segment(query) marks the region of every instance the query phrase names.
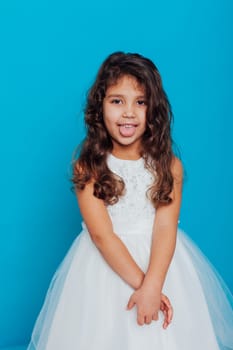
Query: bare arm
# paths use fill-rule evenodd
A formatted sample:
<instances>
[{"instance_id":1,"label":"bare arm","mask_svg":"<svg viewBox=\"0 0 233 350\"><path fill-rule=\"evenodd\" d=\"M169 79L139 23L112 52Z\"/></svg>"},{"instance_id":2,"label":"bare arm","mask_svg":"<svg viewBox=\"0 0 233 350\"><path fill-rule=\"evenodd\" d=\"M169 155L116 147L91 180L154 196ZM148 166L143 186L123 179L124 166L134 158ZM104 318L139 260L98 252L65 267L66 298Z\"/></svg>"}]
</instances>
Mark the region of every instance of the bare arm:
<instances>
[{"instance_id":1,"label":"bare arm","mask_svg":"<svg viewBox=\"0 0 233 350\"><path fill-rule=\"evenodd\" d=\"M155 287L162 290L167 271L169 266L175 249L177 228L180 209L182 190L182 166L180 161L176 158L175 158L172 165L172 172L174 179L174 186L171 195L172 203L166 206L161 206L157 210L154 223L152 244L151 251L150 261L143 284L146 285Z\"/></svg>"},{"instance_id":2,"label":"bare arm","mask_svg":"<svg viewBox=\"0 0 233 350\"><path fill-rule=\"evenodd\" d=\"M140 288L134 292L129 300L128 307L130 310L135 304L137 307L137 319L139 324L149 323L153 320L158 320L158 315L159 307L161 300L161 293L167 271L171 261L174 252L176 241L177 226L181 202L182 182L182 166L180 161L175 157L171 168L174 179L174 184L171 196L173 200L172 203L166 206L162 206L157 209L154 223L151 250L151 254L148 269L142 284Z\"/></svg>"},{"instance_id":3,"label":"bare arm","mask_svg":"<svg viewBox=\"0 0 233 350\"><path fill-rule=\"evenodd\" d=\"M93 183L91 182L86 185L84 189L76 192L80 210L91 237L94 243L99 250L106 261L114 271L134 289L138 289L141 285L144 278L144 272L141 270L132 257L124 244L120 239L113 231L112 223L103 201L97 198L93 194Z\"/></svg>"}]
</instances>

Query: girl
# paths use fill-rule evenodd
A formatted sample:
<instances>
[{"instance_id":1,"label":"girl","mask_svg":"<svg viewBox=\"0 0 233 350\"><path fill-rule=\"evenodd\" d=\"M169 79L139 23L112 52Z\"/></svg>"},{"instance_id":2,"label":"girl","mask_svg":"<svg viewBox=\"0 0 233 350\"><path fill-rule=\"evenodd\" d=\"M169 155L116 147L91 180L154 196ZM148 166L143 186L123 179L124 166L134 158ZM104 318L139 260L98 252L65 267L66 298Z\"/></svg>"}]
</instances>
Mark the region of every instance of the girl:
<instances>
[{"instance_id":1,"label":"girl","mask_svg":"<svg viewBox=\"0 0 233 350\"><path fill-rule=\"evenodd\" d=\"M119 52L109 56L100 68L95 82L89 92L85 113L87 132L78 160L73 163L73 178L79 206L84 220L82 233L77 237L64 260L57 270L50 285L43 308L37 320L28 349L55 350L136 350L141 348L164 350L214 350L233 349L232 331L233 327L232 298L224 284L199 250L177 226L180 208L182 187L182 166L180 160L173 155L170 127L172 116L170 105L163 88L158 70L150 60L137 54L127 54ZM170 297L175 311L175 316L171 326L172 310L169 300L162 291Z\"/></svg>"}]
</instances>

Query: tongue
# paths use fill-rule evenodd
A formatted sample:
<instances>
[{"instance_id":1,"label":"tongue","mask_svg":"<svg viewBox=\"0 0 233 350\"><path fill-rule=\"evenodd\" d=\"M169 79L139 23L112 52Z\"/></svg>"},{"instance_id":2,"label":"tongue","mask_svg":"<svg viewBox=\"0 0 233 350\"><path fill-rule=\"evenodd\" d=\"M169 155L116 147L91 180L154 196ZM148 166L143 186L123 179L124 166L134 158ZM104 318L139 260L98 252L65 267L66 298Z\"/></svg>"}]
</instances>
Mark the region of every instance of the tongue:
<instances>
[{"instance_id":1,"label":"tongue","mask_svg":"<svg viewBox=\"0 0 233 350\"><path fill-rule=\"evenodd\" d=\"M136 127L132 125L129 126L121 125L119 130L121 135L125 137L128 137L133 136L134 132L135 134Z\"/></svg>"}]
</instances>

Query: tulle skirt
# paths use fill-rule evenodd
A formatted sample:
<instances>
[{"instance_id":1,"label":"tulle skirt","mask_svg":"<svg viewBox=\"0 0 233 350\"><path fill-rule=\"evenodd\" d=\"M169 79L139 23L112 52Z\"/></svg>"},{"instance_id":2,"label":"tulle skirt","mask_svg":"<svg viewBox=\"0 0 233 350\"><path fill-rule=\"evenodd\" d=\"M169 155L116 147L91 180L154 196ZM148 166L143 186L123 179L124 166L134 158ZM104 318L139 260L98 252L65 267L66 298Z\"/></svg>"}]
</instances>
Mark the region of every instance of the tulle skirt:
<instances>
[{"instance_id":1,"label":"tulle skirt","mask_svg":"<svg viewBox=\"0 0 233 350\"><path fill-rule=\"evenodd\" d=\"M136 319L136 308L125 310L133 289L118 276L107 264L90 238L85 228L75 240L67 254L55 273L50 285L42 308L35 324L28 350L137 350L141 349L154 350L226 350L233 349L233 325L232 296L223 281L214 268L197 247L184 232L178 230L176 249L166 277L163 292L169 297L174 309L174 315L173 320L166 330L162 329L163 315L160 311L159 321L154 321L149 325L138 326ZM140 234L119 236L122 240L139 266L146 272L150 255L151 237Z\"/></svg>"}]
</instances>

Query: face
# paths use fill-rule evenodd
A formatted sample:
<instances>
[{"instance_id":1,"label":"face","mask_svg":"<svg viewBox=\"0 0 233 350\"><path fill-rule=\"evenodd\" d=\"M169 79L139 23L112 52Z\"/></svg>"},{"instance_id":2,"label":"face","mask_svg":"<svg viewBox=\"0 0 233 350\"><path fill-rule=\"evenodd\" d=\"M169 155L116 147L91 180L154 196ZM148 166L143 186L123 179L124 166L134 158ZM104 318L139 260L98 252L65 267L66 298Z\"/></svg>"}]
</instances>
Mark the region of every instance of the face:
<instances>
[{"instance_id":1,"label":"face","mask_svg":"<svg viewBox=\"0 0 233 350\"><path fill-rule=\"evenodd\" d=\"M113 85L108 88L103 103L103 117L105 125L112 139L113 145L113 153L116 155L126 154L128 151L128 155L138 157L140 153L141 140L146 128L146 117L147 103L144 89L137 81L134 77L128 76L123 76Z\"/></svg>"}]
</instances>

